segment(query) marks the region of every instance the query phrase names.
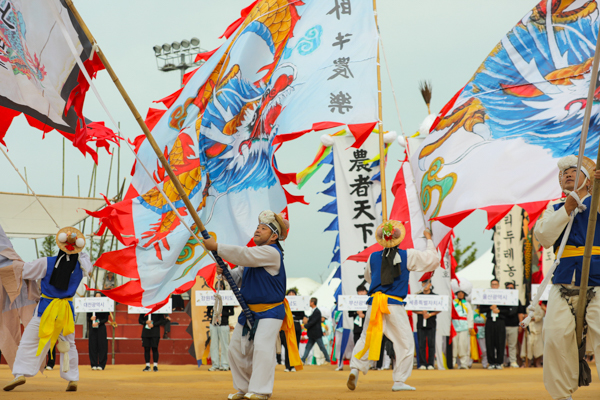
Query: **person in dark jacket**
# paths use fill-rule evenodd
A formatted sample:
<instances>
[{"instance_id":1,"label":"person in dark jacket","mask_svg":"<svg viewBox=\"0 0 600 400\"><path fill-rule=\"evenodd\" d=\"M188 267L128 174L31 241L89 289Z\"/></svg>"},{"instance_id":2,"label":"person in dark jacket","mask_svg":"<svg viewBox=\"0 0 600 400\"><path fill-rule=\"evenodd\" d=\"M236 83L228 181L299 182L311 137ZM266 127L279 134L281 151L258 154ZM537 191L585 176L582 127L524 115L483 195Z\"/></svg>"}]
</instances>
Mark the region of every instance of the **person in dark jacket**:
<instances>
[{"instance_id":1,"label":"person in dark jacket","mask_svg":"<svg viewBox=\"0 0 600 400\"><path fill-rule=\"evenodd\" d=\"M331 362L326 348L323 342L323 334L321 326L322 319L320 310L317 307L317 298L312 297L310 301L310 307L314 310L310 317L304 317L305 329L307 330L308 342L306 346L304 354L302 358L302 362L305 363L307 358L315 343L317 344L324 355L327 363Z\"/></svg>"},{"instance_id":2,"label":"person in dark jacket","mask_svg":"<svg viewBox=\"0 0 600 400\"><path fill-rule=\"evenodd\" d=\"M505 322L513 313L516 314L518 308L505 306L489 305L480 305L480 314L485 314L486 318L485 331L485 336L488 360L489 364L488 369L503 369L504 357L506 341L506 326ZM496 278L491 281L491 289L499 289L499 282Z\"/></svg>"},{"instance_id":3,"label":"person in dark jacket","mask_svg":"<svg viewBox=\"0 0 600 400\"><path fill-rule=\"evenodd\" d=\"M421 364L420 369L434 370L435 349L436 323L436 316L440 311L416 311L417 317L417 330L419 349L419 356ZM418 293L421 295L437 295L432 292L433 287L430 279L422 280L422 293Z\"/></svg>"},{"instance_id":4,"label":"person in dark jacket","mask_svg":"<svg viewBox=\"0 0 600 400\"><path fill-rule=\"evenodd\" d=\"M146 365L143 371L151 371L150 362L150 351L152 350L154 364L152 369L156 372L158 371L158 367L157 367L159 355L158 351L158 347L160 339L160 326L166 324L167 320L163 314L151 314L147 316L142 313L139 317L139 323L143 326L142 333L142 345L144 348L144 353Z\"/></svg>"},{"instance_id":5,"label":"person in dark jacket","mask_svg":"<svg viewBox=\"0 0 600 400\"><path fill-rule=\"evenodd\" d=\"M297 345L299 346L301 337L302 327L301 325L305 315L304 311L293 311L292 313L294 321L296 340ZM286 337L283 329L280 333L280 340L285 350L285 368L284 372L296 372L296 369L290 365L289 356ZM286 296L297 296L297 292L293 289L287 290Z\"/></svg>"},{"instance_id":6,"label":"person in dark jacket","mask_svg":"<svg viewBox=\"0 0 600 400\"><path fill-rule=\"evenodd\" d=\"M108 322L109 316L109 312L100 312L96 313L87 313L87 318L89 338L88 340L90 364L91 364L92 370L102 370L105 368L107 361L108 343L107 338L107 333L105 324ZM101 292L96 292L95 297L102 297Z\"/></svg>"},{"instance_id":7,"label":"person in dark jacket","mask_svg":"<svg viewBox=\"0 0 600 400\"><path fill-rule=\"evenodd\" d=\"M348 314L351 319L352 317L354 322L353 326L353 330L354 344L358 343L363 330L364 323L365 317L365 311L349 311ZM357 287L357 295L366 296L368 292L365 286L362 284Z\"/></svg>"}]
</instances>

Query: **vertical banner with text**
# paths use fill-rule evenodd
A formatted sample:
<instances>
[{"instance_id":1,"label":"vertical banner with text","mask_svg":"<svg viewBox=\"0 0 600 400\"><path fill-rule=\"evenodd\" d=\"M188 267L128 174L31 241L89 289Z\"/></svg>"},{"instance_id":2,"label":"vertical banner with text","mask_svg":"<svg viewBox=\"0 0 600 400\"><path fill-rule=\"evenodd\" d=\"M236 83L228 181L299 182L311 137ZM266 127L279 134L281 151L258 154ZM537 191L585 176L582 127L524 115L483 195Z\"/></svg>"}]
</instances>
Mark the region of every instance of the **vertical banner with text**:
<instances>
[{"instance_id":1,"label":"vertical banner with text","mask_svg":"<svg viewBox=\"0 0 600 400\"><path fill-rule=\"evenodd\" d=\"M495 255L495 276L500 282L500 288L504 288L505 283L510 282L514 283L516 288L519 292L519 298L524 305L526 301L525 297L526 295L523 280L524 273L523 254L524 242L522 232L523 223L522 208L515 206L500 222L495 225L495 231L493 236Z\"/></svg>"}]
</instances>

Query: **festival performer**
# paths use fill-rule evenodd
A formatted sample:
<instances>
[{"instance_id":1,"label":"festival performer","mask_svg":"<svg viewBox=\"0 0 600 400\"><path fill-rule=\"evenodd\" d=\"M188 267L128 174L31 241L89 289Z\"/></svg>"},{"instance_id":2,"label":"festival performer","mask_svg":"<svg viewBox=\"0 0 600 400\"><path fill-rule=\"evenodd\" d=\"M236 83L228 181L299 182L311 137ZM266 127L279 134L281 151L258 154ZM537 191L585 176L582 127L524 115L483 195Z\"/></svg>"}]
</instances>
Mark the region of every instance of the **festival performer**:
<instances>
[{"instance_id":1,"label":"festival performer","mask_svg":"<svg viewBox=\"0 0 600 400\"><path fill-rule=\"evenodd\" d=\"M471 336L475 336L474 325L474 315L472 307L466 298L470 293L472 288L472 284L464 279L459 283L454 279L451 283L453 292L455 293L455 297L453 301L453 306L459 318L453 318L452 323L456 332L456 337L453 338L452 347L453 345L453 365L455 369L458 368L457 359L460 361L460 369L469 369L471 362L470 358L471 352Z\"/></svg>"},{"instance_id":2,"label":"festival performer","mask_svg":"<svg viewBox=\"0 0 600 400\"><path fill-rule=\"evenodd\" d=\"M589 214L599 210L590 210L591 202L592 178L600 179L600 171L596 171L596 163L584 156L576 190L575 186L576 170L578 158L573 155L560 159L558 163L560 188L568 196L558 204L548 206L543 215L536 224L534 233L543 247L558 249L560 245L572 211L579 206L578 198L585 208L575 216L567 242L559 264L554 272L543 329L544 344L543 357L544 381L546 389L554 399L571 399L571 395L577 390L580 367L579 356L575 331L576 325L575 316L579 293L583 255L585 245ZM597 289L600 283L600 224L596 224L589 276L589 288L587 294L587 306L584 327L584 333L593 345L595 354L600 354L600 294ZM585 338L582 348L585 349Z\"/></svg>"},{"instance_id":3,"label":"festival performer","mask_svg":"<svg viewBox=\"0 0 600 400\"><path fill-rule=\"evenodd\" d=\"M56 236L56 242L59 248L58 256L41 258L23 265L22 279L41 279L41 297L31 322L27 325L18 348L12 371L15 378L3 388L7 392L26 382L26 378L35 376L45 359L47 352L56 345L61 357L61 377L69 382L66 391L76 391L79 378L78 361L78 354L74 338L74 310L72 300L83 278L90 275L92 267L89 257L86 253L81 253L85 245L85 238L80 231L72 227L60 229Z\"/></svg>"},{"instance_id":4,"label":"festival performer","mask_svg":"<svg viewBox=\"0 0 600 400\"><path fill-rule=\"evenodd\" d=\"M398 248L406 233L403 224L397 221L389 220L378 227L376 231L376 239L385 249L371 254L365 267L364 278L370 285L368 307L363 330L360 338L354 349L350 367L351 371L346 386L351 390L355 390L360 370L365 374L369 371L369 360L378 361L383 333L392 341L396 355L393 373L394 384L391 390L395 391L416 390L404 382L411 376L414 353L414 339L412 329L404 307L404 299L408 293L409 271L419 271L423 272L435 270L440 264L440 255L436 250L429 230L424 231L428 249L424 251L418 251L414 249L402 250Z\"/></svg>"},{"instance_id":5,"label":"festival performer","mask_svg":"<svg viewBox=\"0 0 600 400\"><path fill-rule=\"evenodd\" d=\"M211 251L217 251L221 257L231 263L238 265L231 273L255 319L254 326L248 330L245 314L241 313L231 339L229 350L229 358L234 388L239 392L229 395L229 400L266 400L272 395L276 362L276 341L280 330L284 329L290 356L290 364L297 370L302 369L296 338L292 313L285 298L286 276L280 240L286 240L290 224L279 215L267 210L260 213L258 226L252 238L257 247L244 247L217 243L214 239L204 240L204 246ZM217 273L221 275L222 269L217 267Z\"/></svg>"}]
</instances>

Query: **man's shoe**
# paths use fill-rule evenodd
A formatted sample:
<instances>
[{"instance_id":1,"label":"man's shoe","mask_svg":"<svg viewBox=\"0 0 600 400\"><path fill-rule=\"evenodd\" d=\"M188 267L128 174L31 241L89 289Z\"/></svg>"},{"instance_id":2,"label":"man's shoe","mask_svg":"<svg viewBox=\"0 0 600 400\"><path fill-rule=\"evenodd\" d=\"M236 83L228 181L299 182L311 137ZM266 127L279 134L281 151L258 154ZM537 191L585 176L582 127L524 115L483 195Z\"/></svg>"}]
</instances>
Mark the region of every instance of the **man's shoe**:
<instances>
[{"instance_id":1,"label":"man's shoe","mask_svg":"<svg viewBox=\"0 0 600 400\"><path fill-rule=\"evenodd\" d=\"M461 364L460 369L468 369L470 368L466 365L462 365Z\"/></svg>"},{"instance_id":2,"label":"man's shoe","mask_svg":"<svg viewBox=\"0 0 600 400\"><path fill-rule=\"evenodd\" d=\"M99 366L98 365L97 370L104 370L104 368Z\"/></svg>"},{"instance_id":3,"label":"man's shoe","mask_svg":"<svg viewBox=\"0 0 600 400\"><path fill-rule=\"evenodd\" d=\"M245 399L250 400L268 400L270 396L269 395L265 395L252 393L247 393L244 397Z\"/></svg>"},{"instance_id":4,"label":"man's shoe","mask_svg":"<svg viewBox=\"0 0 600 400\"><path fill-rule=\"evenodd\" d=\"M226 367L222 367L218 370L223 371L229 371L230 369L228 366Z\"/></svg>"},{"instance_id":5,"label":"man's shoe","mask_svg":"<svg viewBox=\"0 0 600 400\"><path fill-rule=\"evenodd\" d=\"M422 365L417 369L421 370L425 370L428 368L424 365Z\"/></svg>"},{"instance_id":6,"label":"man's shoe","mask_svg":"<svg viewBox=\"0 0 600 400\"><path fill-rule=\"evenodd\" d=\"M339 365L335 370L336 371L343 371L343 365Z\"/></svg>"},{"instance_id":7,"label":"man's shoe","mask_svg":"<svg viewBox=\"0 0 600 400\"><path fill-rule=\"evenodd\" d=\"M152 370L151 369L150 366L146 366L143 370L143 372L147 372Z\"/></svg>"},{"instance_id":8,"label":"man's shoe","mask_svg":"<svg viewBox=\"0 0 600 400\"><path fill-rule=\"evenodd\" d=\"M46 366L45 369L48 370L53 370L53 367L49 366Z\"/></svg>"},{"instance_id":9,"label":"man's shoe","mask_svg":"<svg viewBox=\"0 0 600 400\"><path fill-rule=\"evenodd\" d=\"M510 364L510 367L513 368L519 368L519 367L518 363L514 362Z\"/></svg>"},{"instance_id":10,"label":"man's shoe","mask_svg":"<svg viewBox=\"0 0 600 400\"><path fill-rule=\"evenodd\" d=\"M290 370L290 372L296 372L295 366L294 368L293 366Z\"/></svg>"},{"instance_id":11,"label":"man's shoe","mask_svg":"<svg viewBox=\"0 0 600 400\"><path fill-rule=\"evenodd\" d=\"M348 378L347 385L347 387L351 390L355 390L357 383L359 374L357 369L351 369L351 372Z\"/></svg>"},{"instance_id":12,"label":"man's shoe","mask_svg":"<svg viewBox=\"0 0 600 400\"><path fill-rule=\"evenodd\" d=\"M417 390L415 388L404 383L394 383L393 388L392 386L392 391L413 391Z\"/></svg>"},{"instance_id":13,"label":"man's shoe","mask_svg":"<svg viewBox=\"0 0 600 400\"><path fill-rule=\"evenodd\" d=\"M10 391L17 387L18 386L25 384L26 380L27 379L23 376L21 376L14 379L3 388L4 391Z\"/></svg>"},{"instance_id":14,"label":"man's shoe","mask_svg":"<svg viewBox=\"0 0 600 400\"><path fill-rule=\"evenodd\" d=\"M67 386L66 391L69 392L73 392L77 391L77 381L70 381Z\"/></svg>"},{"instance_id":15,"label":"man's shoe","mask_svg":"<svg viewBox=\"0 0 600 400\"><path fill-rule=\"evenodd\" d=\"M284 372L290 372L290 370L286 368L285 370L284 368Z\"/></svg>"},{"instance_id":16,"label":"man's shoe","mask_svg":"<svg viewBox=\"0 0 600 400\"><path fill-rule=\"evenodd\" d=\"M245 393L239 392L234 394L229 394L228 396L228 400L243 400L245 397Z\"/></svg>"},{"instance_id":17,"label":"man's shoe","mask_svg":"<svg viewBox=\"0 0 600 400\"><path fill-rule=\"evenodd\" d=\"M491 363L487 368L488 370L492 370L496 369L495 365L491 365Z\"/></svg>"},{"instance_id":18,"label":"man's shoe","mask_svg":"<svg viewBox=\"0 0 600 400\"><path fill-rule=\"evenodd\" d=\"M427 368L427 370L434 370L435 368L431 365L430 364Z\"/></svg>"},{"instance_id":19,"label":"man's shoe","mask_svg":"<svg viewBox=\"0 0 600 400\"><path fill-rule=\"evenodd\" d=\"M157 366L153 366L153 370L154 372L158 372L158 367Z\"/></svg>"},{"instance_id":20,"label":"man's shoe","mask_svg":"<svg viewBox=\"0 0 600 400\"><path fill-rule=\"evenodd\" d=\"M92 366L91 369L93 370L97 370L97 367L96 366ZM48 367L45 368L48 369Z\"/></svg>"},{"instance_id":21,"label":"man's shoe","mask_svg":"<svg viewBox=\"0 0 600 400\"><path fill-rule=\"evenodd\" d=\"M497 366L496 364L496 369L502 370L504 368L502 364L498 364Z\"/></svg>"},{"instance_id":22,"label":"man's shoe","mask_svg":"<svg viewBox=\"0 0 600 400\"><path fill-rule=\"evenodd\" d=\"M207 370L210 371L216 371L220 370L220 367L214 366L212 366L212 367Z\"/></svg>"}]
</instances>

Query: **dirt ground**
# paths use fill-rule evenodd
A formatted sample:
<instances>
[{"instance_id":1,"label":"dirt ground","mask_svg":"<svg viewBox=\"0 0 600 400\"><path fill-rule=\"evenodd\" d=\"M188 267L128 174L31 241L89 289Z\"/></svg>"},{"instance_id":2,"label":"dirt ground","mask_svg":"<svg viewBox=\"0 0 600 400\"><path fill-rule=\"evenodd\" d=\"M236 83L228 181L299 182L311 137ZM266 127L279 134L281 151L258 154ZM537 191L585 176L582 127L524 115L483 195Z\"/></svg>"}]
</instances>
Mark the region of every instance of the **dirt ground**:
<instances>
[{"instance_id":1,"label":"dirt ground","mask_svg":"<svg viewBox=\"0 0 600 400\"><path fill-rule=\"evenodd\" d=\"M346 388L346 381L349 371L347 367L341 372L335 371L333 366L307 366L303 372L285 373L282 366L277 367L273 400L352 399L433 399L514 400L551 399L544 388L542 380L542 369L511 369L488 371L477 365L472 370L430 371L414 370L407 383L417 388L416 392L391 392L392 371L370 371L367 376L360 375L357 389L353 392ZM90 399L191 399L224 400L233 391L230 372L208 372L206 367L159 365L160 372L142 372L142 365L108 366L105 371L93 371L87 366L81 367L78 393L65 393L66 382L60 379L58 370L50 371L43 376L39 374L11 392L0 391L0 398L13 400L62 399L70 397L85 400ZM595 365L592 365L593 383L588 387L580 388L575 395L575 400L600 399L600 385ZM13 379L7 365L0 365L0 386Z\"/></svg>"}]
</instances>

